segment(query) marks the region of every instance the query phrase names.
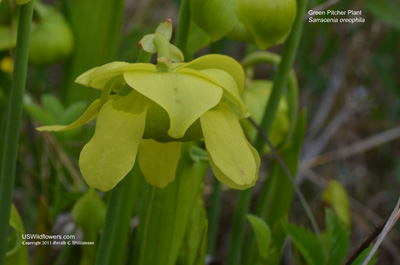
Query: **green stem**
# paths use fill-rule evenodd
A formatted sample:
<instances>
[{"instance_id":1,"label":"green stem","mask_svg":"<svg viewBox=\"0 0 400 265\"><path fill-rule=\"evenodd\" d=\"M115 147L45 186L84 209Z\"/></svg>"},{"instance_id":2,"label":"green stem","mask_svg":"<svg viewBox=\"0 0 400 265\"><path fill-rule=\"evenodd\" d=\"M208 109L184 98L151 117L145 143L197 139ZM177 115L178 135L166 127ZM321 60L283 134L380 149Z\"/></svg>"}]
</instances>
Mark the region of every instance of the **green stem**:
<instances>
[{"instance_id":1,"label":"green stem","mask_svg":"<svg viewBox=\"0 0 400 265\"><path fill-rule=\"evenodd\" d=\"M139 265L140 264L144 264L143 261L145 257L144 257L143 253L145 253L147 244L148 233L150 228L150 223L151 215L153 208L156 194L157 188L154 186L152 186L151 194L150 197L150 201L147 210L146 214L147 214L145 223L144 224L144 230L142 246Z\"/></svg>"},{"instance_id":2,"label":"green stem","mask_svg":"<svg viewBox=\"0 0 400 265\"><path fill-rule=\"evenodd\" d=\"M291 69L290 73L287 86L288 87L287 98L289 109L289 114L290 126L285 138L282 144L287 144L292 137L293 132L297 118L298 102L298 87L297 78L294 71ZM243 59L241 63L245 70L257 64L263 63L267 63L272 64L278 67L281 61L281 57L277 54L267 51L262 52L254 52L250 54Z\"/></svg>"},{"instance_id":3,"label":"green stem","mask_svg":"<svg viewBox=\"0 0 400 265\"><path fill-rule=\"evenodd\" d=\"M135 203L134 194L131 189L135 186L135 180L139 177L134 168L112 191L111 189L107 209L106 218L96 258L95 265L106 265L123 264L125 256L125 251L129 236L130 222Z\"/></svg>"},{"instance_id":4,"label":"green stem","mask_svg":"<svg viewBox=\"0 0 400 265\"><path fill-rule=\"evenodd\" d=\"M8 111L6 134L4 144L5 143L2 164L2 169L0 179L0 211L1 215L0 222L0 265L4 265L7 245L7 240L9 232L9 223L16 170L16 165L20 131L20 124L22 113L22 104L26 81L30 34L31 24L33 12L33 0L27 4L21 6L19 20L15 59L15 67L13 75L12 86Z\"/></svg>"},{"instance_id":5,"label":"green stem","mask_svg":"<svg viewBox=\"0 0 400 265\"><path fill-rule=\"evenodd\" d=\"M220 181L216 178L214 177L213 187L213 191L211 197L209 209L208 214L208 224L207 247L207 253L211 255L215 255L215 249L217 234L220 215L221 209L222 198L221 196L222 194L221 185Z\"/></svg>"},{"instance_id":6,"label":"green stem","mask_svg":"<svg viewBox=\"0 0 400 265\"><path fill-rule=\"evenodd\" d=\"M231 232L231 237L232 235L231 242L229 248L228 259L226 265L237 265L241 264L241 260L242 244L244 237L246 218L245 216L248 211L249 205L251 200L251 196L253 192L253 188L252 188L239 192L238 199L233 218L233 222Z\"/></svg>"},{"instance_id":7,"label":"green stem","mask_svg":"<svg viewBox=\"0 0 400 265\"><path fill-rule=\"evenodd\" d=\"M303 19L306 11L308 0L298 0L297 16L290 35L285 44L282 55L282 59L277 73L275 77L271 94L261 123L261 127L267 136L269 134L276 115L280 99L284 91L290 71L292 67L301 36L304 22ZM254 188L239 192L238 203L235 210L232 228L232 237L228 255L228 260L227 264L232 265L240 264L240 254L242 250L242 244L244 237L246 219L245 215L248 211L253 189ZM258 135L255 142L255 147L260 154L263 154L265 144L261 136Z\"/></svg>"},{"instance_id":8,"label":"green stem","mask_svg":"<svg viewBox=\"0 0 400 265\"><path fill-rule=\"evenodd\" d=\"M179 15L178 21L179 25L177 29L177 31L175 39L175 45L182 51L186 58L186 48L189 29L190 19L190 1L188 0L181 0Z\"/></svg>"}]
</instances>

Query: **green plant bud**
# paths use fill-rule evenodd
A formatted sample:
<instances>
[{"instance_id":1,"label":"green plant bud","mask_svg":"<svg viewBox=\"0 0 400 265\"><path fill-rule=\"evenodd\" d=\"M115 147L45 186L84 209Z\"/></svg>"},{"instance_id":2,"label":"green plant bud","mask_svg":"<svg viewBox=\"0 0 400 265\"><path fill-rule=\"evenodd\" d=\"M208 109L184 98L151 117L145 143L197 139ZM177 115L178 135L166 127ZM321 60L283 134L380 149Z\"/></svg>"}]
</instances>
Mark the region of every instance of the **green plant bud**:
<instances>
[{"instance_id":1,"label":"green plant bud","mask_svg":"<svg viewBox=\"0 0 400 265\"><path fill-rule=\"evenodd\" d=\"M236 0L235 3L238 16L240 20L251 33L258 47L263 50L266 49L272 45L281 43L283 38L284 40L290 32L292 26L296 16L297 6L295 0L254 0L250 1L246 0Z\"/></svg>"},{"instance_id":2,"label":"green plant bud","mask_svg":"<svg viewBox=\"0 0 400 265\"><path fill-rule=\"evenodd\" d=\"M49 9L41 16L39 24L32 30L30 49L29 57L29 61L32 65L41 66L47 66L67 58L72 52L74 44L73 35L69 25L61 14L54 10Z\"/></svg>"},{"instance_id":3,"label":"green plant bud","mask_svg":"<svg viewBox=\"0 0 400 265\"><path fill-rule=\"evenodd\" d=\"M191 0L191 12L193 20L204 30L211 36L212 41L217 41L224 37L236 40L241 40L250 43L255 43L260 49L264 50L275 44L283 43L289 34L296 15L297 5L295 0L222 0L218 1L210 0Z\"/></svg>"},{"instance_id":4,"label":"green plant bud","mask_svg":"<svg viewBox=\"0 0 400 265\"><path fill-rule=\"evenodd\" d=\"M217 41L224 37L232 31L240 21L236 13L235 6L235 0L221 0L217 1L213 0L191 0L191 14L194 21L204 30L211 36L212 41Z\"/></svg>"}]
</instances>

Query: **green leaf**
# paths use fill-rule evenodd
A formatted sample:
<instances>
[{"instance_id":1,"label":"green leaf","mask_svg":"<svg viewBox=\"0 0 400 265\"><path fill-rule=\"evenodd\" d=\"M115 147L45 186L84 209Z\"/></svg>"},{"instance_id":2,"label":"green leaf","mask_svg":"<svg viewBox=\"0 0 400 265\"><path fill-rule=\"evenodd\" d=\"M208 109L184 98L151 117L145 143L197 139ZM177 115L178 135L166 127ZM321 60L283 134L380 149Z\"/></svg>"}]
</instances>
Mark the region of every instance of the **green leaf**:
<instances>
[{"instance_id":1,"label":"green leaf","mask_svg":"<svg viewBox=\"0 0 400 265\"><path fill-rule=\"evenodd\" d=\"M67 124L71 123L79 117L85 110L87 106L88 105L84 102L76 102L65 109L62 113L60 119L60 124Z\"/></svg>"},{"instance_id":2,"label":"green leaf","mask_svg":"<svg viewBox=\"0 0 400 265\"><path fill-rule=\"evenodd\" d=\"M373 245L371 245L371 246L364 250L351 265L362 265L364 261L365 261L373 247ZM377 261L375 255L370 261L368 264L368 265L372 265L376 264Z\"/></svg>"},{"instance_id":3,"label":"green leaf","mask_svg":"<svg viewBox=\"0 0 400 265\"><path fill-rule=\"evenodd\" d=\"M182 158L179 164L176 180L163 189L154 188L148 212L145 235L142 244L142 252L140 265L175 265L182 245L184 236L194 207L198 198L205 173L209 165L204 162L193 162L190 158L187 152L188 145L185 143L182 152Z\"/></svg>"},{"instance_id":4,"label":"green leaf","mask_svg":"<svg viewBox=\"0 0 400 265\"><path fill-rule=\"evenodd\" d=\"M97 193L94 189L91 189L77 201L73 207L71 212L73 220L80 226L84 229L84 233L88 233L92 235L98 232L102 227L104 223L106 211L106 206Z\"/></svg>"},{"instance_id":5,"label":"green leaf","mask_svg":"<svg viewBox=\"0 0 400 265\"><path fill-rule=\"evenodd\" d=\"M263 220L258 217L257 216L248 214L249 215L246 215L251 225L256 236L257 241L259 250L260 260L259 264L268 264L268 253L272 238L271 233L271 231L268 225Z\"/></svg>"},{"instance_id":6,"label":"green leaf","mask_svg":"<svg viewBox=\"0 0 400 265\"><path fill-rule=\"evenodd\" d=\"M45 110L40 106L33 102L31 98L29 96L25 96L24 99L24 110L32 117L38 120L41 124L46 125L52 124L56 124L59 122L55 116L54 116L49 112Z\"/></svg>"},{"instance_id":7,"label":"green leaf","mask_svg":"<svg viewBox=\"0 0 400 265\"><path fill-rule=\"evenodd\" d=\"M186 229L186 233L182 243L182 247L181 247L178 260L176 265L187 265L204 264L205 254L205 245L207 234L207 216L206 211L204 206L204 202L202 192L199 192L197 199L193 208L189 222Z\"/></svg>"},{"instance_id":8,"label":"green leaf","mask_svg":"<svg viewBox=\"0 0 400 265\"><path fill-rule=\"evenodd\" d=\"M328 186L323 193L323 197L324 201L331 205L341 221L345 224L346 228L350 229L351 222L350 209L349 199L346 191L340 183L335 180L331 180Z\"/></svg>"},{"instance_id":9,"label":"green leaf","mask_svg":"<svg viewBox=\"0 0 400 265\"><path fill-rule=\"evenodd\" d=\"M9 238L5 264L8 265L25 265L29 264L29 260L27 246L22 244L21 240L24 233L24 229L22 221L14 205L12 205L11 212L10 221L10 225L13 231Z\"/></svg>"},{"instance_id":10,"label":"green leaf","mask_svg":"<svg viewBox=\"0 0 400 265\"><path fill-rule=\"evenodd\" d=\"M312 232L294 224L288 223L284 223L284 228L290 237L292 241L294 246L298 249L300 253L308 265L320 265L325 264L325 257L323 252L323 248L318 239Z\"/></svg>"},{"instance_id":11,"label":"green leaf","mask_svg":"<svg viewBox=\"0 0 400 265\"><path fill-rule=\"evenodd\" d=\"M83 241L90 241L95 242L96 246L98 242L98 234L104 223L106 214L106 206L105 204L94 189L91 189L77 201L73 207L71 212L72 218L78 226L82 227L83 235ZM82 252L80 265L86 265L93 264L96 258L96 247L89 248L86 246L82 246L81 249Z\"/></svg>"},{"instance_id":12,"label":"green leaf","mask_svg":"<svg viewBox=\"0 0 400 265\"><path fill-rule=\"evenodd\" d=\"M383 23L389 26L397 29L400 30L400 21L398 16L400 12L400 5L398 1L394 0L369 0L364 3L365 7L375 18L379 20Z\"/></svg>"},{"instance_id":13,"label":"green leaf","mask_svg":"<svg viewBox=\"0 0 400 265\"><path fill-rule=\"evenodd\" d=\"M195 162L199 162L200 160L207 161L208 161L208 156L206 151L202 148L194 144L192 144L189 152L190 158Z\"/></svg>"},{"instance_id":14,"label":"green leaf","mask_svg":"<svg viewBox=\"0 0 400 265\"><path fill-rule=\"evenodd\" d=\"M328 252L328 256L327 265L340 265L344 259L346 255L349 244L349 236L345 228L343 223L336 217L332 211L328 210L326 212L326 225L327 229L326 234Z\"/></svg>"}]
</instances>

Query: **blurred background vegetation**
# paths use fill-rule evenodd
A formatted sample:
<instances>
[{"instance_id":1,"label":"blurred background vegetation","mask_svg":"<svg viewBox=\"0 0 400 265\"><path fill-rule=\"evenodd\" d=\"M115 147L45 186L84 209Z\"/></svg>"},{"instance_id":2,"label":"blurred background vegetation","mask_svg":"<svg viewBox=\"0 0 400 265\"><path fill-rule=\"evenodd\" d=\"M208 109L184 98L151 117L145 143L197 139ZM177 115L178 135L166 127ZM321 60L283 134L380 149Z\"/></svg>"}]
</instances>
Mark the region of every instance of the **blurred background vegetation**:
<instances>
[{"instance_id":1,"label":"blurred background vegetation","mask_svg":"<svg viewBox=\"0 0 400 265\"><path fill-rule=\"evenodd\" d=\"M400 55L400 4L394 0L338 1L329 9L346 10L361 10L366 23L306 23L295 65L295 71L299 80L301 106L307 108L308 119L297 180L297 184L303 191L320 225L324 226L324 208L337 198L324 192L331 180L337 180L345 189L350 199L351 215L351 249L355 248L373 229L375 225L389 215L395 204L400 186L400 67L399 63ZM79 152L93 133L94 128L90 126L67 133L39 134L34 129L41 124L66 124L77 118L96 95L97 91L74 84L74 79L80 74L93 67L116 60L135 62L139 52L138 42L143 35L153 32L157 24L169 17L177 26L179 1L135 0L61 0L57 1L42 1L46 8L51 6L60 18L47 22L40 10L36 10L34 16L36 29L45 31L45 38L38 37L35 53L41 54L52 48L40 43L46 38L65 39L72 34L73 40L69 47L60 47L64 50L72 49L62 58L33 58L29 68L18 163L18 172L14 202L19 210L27 233L70 233L73 226L70 209L87 188L80 175L77 164ZM11 34L15 28L15 18L18 12L12 1L4 0L0 7L0 144L4 145L5 112L11 85L10 59L13 55ZM236 199L236 191L224 189L215 264L220 264L227 252L229 229ZM198 47L205 46L197 55L213 52L224 53L241 61L249 47L241 42L226 40L211 45L194 40L191 45ZM396 264L399 259L400 232L397 227L391 233L384 243L378 256L379 264ZM47 249L40 247L34 253L34 264L52 264L61 251L57 248ZM306 215L295 196L289 220L308 225ZM257 78L272 78L274 70L271 66L259 65L254 73ZM310 1L309 9L314 9L326 2L314 0ZM210 179L205 188L205 199L209 198L212 187ZM281 53L282 46L277 46L270 50ZM262 172L260 181L265 181L268 172ZM290 264L290 254L284 260ZM52 22L53 27L43 25Z\"/></svg>"}]
</instances>

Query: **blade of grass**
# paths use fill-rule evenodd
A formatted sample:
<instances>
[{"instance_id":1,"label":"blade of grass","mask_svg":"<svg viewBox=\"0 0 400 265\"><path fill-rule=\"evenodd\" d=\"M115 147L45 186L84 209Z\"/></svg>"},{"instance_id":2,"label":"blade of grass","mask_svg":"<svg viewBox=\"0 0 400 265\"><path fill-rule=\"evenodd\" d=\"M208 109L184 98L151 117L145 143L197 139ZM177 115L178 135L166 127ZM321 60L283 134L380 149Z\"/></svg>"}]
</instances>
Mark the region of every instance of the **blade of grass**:
<instances>
[{"instance_id":1,"label":"blade of grass","mask_svg":"<svg viewBox=\"0 0 400 265\"><path fill-rule=\"evenodd\" d=\"M16 52L15 57L15 66L13 75L12 86L9 102L6 132L0 180L0 210L1 214L0 223L0 265L4 265L7 245L7 240L9 232L9 221L11 212L11 208L15 179L16 167L20 130L20 124L22 113L22 104L26 81L30 34L33 11L33 0L27 4L20 6Z\"/></svg>"},{"instance_id":2,"label":"blade of grass","mask_svg":"<svg viewBox=\"0 0 400 265\"><path fill-rule=\"evenodd\" d=\"M207 247L207 254L214 255L215 253L215 248L218 228L221 209L222 199L222 195L221 182L216 178L214 178L213 185L213 191L212 193L208 211L208 224Z\"/></svg>"}]
</instances>

